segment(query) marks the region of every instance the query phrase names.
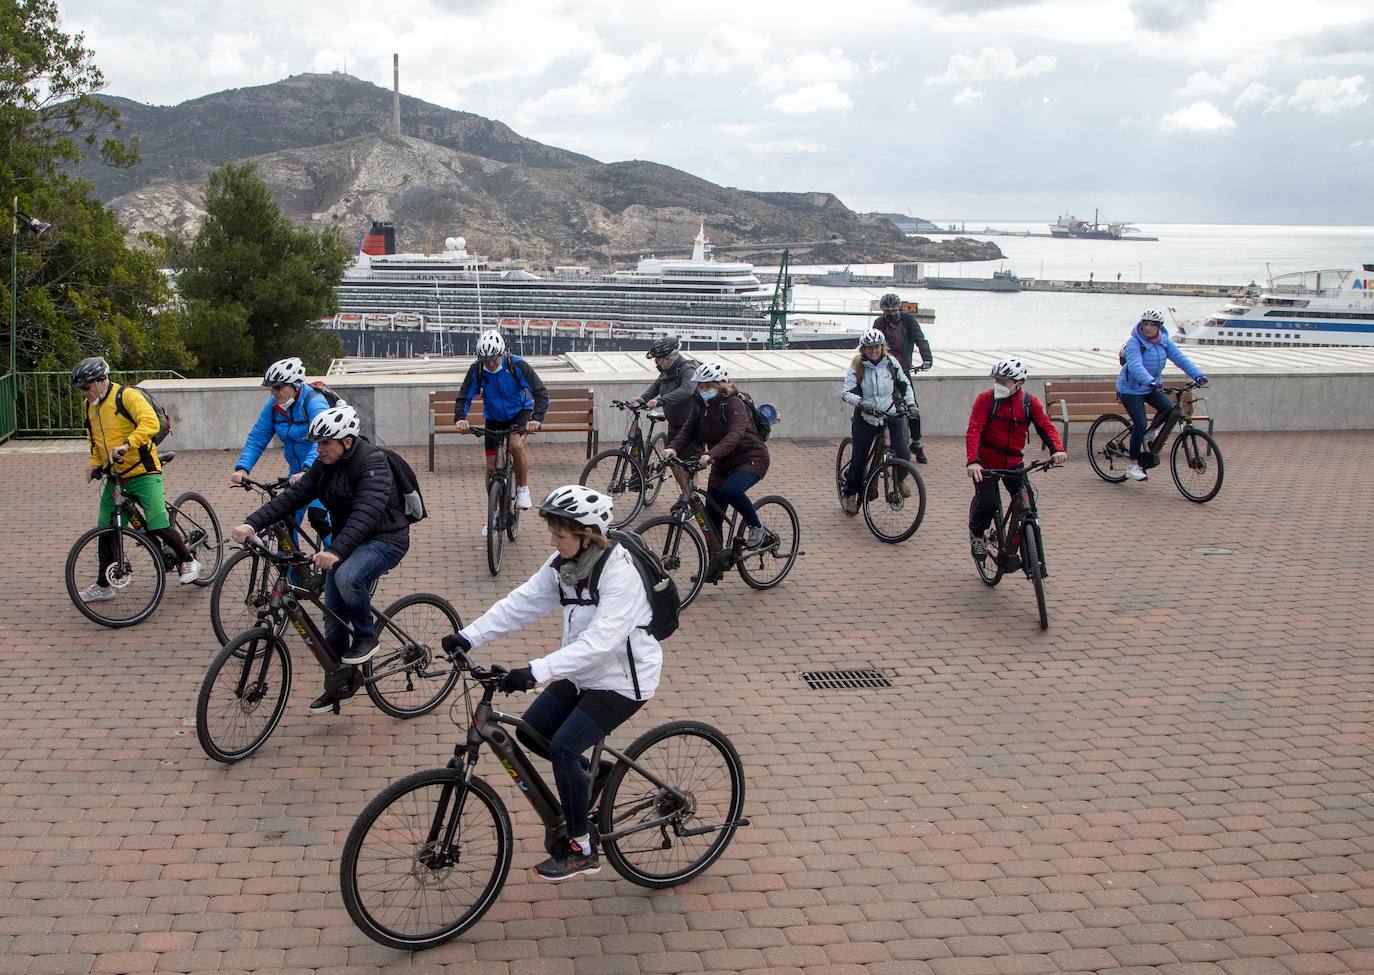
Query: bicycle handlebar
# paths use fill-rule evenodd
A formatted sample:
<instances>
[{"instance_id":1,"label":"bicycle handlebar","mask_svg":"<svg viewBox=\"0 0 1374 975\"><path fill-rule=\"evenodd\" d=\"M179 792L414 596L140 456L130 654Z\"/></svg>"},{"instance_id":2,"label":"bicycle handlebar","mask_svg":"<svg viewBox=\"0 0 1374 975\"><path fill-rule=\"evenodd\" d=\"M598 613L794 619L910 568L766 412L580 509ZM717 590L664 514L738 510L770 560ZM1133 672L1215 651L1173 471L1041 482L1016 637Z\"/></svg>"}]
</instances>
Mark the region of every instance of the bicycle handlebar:
<instances>
[{"instance_id":1,"label":"bicycle handlebar","mask_svg":"<svg viewBox=\"0 0 1374 975\"><path fill-rule=\"evenodd\" d=\"M875 407L866 407L860 404L860 412L873 416L888 418L909 418L912 412L902 404L900 409L894 408L890 408L887 410L880 410Z\"/></svg>"},{"instance_id":2,"label":"bicycle handlebar","mask_svg":"<svg viewBox=\"0 0 1374 975\"><path fill-rule=\"evenodd\" d=\"M1029 465L1018 469L982 469L983 476L1003 477L1008 476L1019 476L1063 466L1048 460L1036 461Z\"/></svg>"},{"instance_id":3,"label":"bicycle handlebar","mask_svg":"<svg viewBox=\"0 0 1374 975\"><path fill-rule=\"evenodd\" d=\"M665 463L671 466L681 467L690 474L694 474L703 469L698 459L690 459L686 460L676 456L665 458Z\"/></svg>"},{"instance_id":4,"label":"bicycle handlebar","mask_svg":"<svg viewBox=\"0 0 1374 975\"><path fill-rule=\"evenodd\" d=\"M531 432L525 427L513 428L503 430L493 430L487 427L474 425L470 425L467 432L475 436L485 436L508 437L514 434L527 433Z\"/></svg>"},{"instance_id":5,"label":"bicycle handlebar","mask_svg":"<svg viewBox=\"0 0 1374 975\"><path fill-rule=\"evenodd\" d=\"M286 554L274 551L267 547L260 535L256 532L242 545L246 549L251 550L271 561L291 565L302 565L313 562L313 556L303 552L298 551Z\"/></svg>"},{"instance_id":6,"label":"bicycle handlebar","mask_svg":"<svg viewBox=\"0 0 1374 975\"><path fill-rule=\"evenodd\" d=\"M1159 388L1164 392L1171 395L1180 395L1185 392L1193 389L1202 388L1207 384L1201 384L1196 381L1191 381L1183 385L1175 387L1161 385Z\"/></svg>"},{"instance_id":7,"label":"bicycle handlebar","mask_svg":"<svg viewBox=\"0 0 1374 975\"><path fill-rule=\"evenodd\" d=\"M274 497L277 492L286 488L290 482L288 477L279 478L272 482L260 482L246 477L235 485L246 491L255 489Z\"/></svg>"},{"instance_id":8,"label":"bicycle handlebar","mask_svg":"<svg viewBox=\"0 0 1374 975\"><path fill-rule=\"evenodd\" d=\"M618 409L631 411L637 414L647 411L649 409L646 404L641 403L638 405L631 401L612 400L610 404Z\"/></svg>"}]
</instances>

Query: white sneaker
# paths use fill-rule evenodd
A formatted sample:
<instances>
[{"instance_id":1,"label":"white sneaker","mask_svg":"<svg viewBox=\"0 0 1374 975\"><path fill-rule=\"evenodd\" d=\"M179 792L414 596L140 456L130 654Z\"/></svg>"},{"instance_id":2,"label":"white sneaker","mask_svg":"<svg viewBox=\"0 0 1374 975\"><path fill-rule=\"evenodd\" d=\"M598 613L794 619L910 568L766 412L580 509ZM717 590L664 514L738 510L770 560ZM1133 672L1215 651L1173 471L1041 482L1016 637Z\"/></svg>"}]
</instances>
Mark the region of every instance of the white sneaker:
<instances>
[{"instance_id":1,"label":"white sneaker","mask_svg":"<svg viewBox=\"0 0 1374 975\"><path fill-rule=\"evenodd\" d=\"M488 525L484 523L481 529L481 536L485 539L488 535Z\"/></svg>"},{"instance_id":2,"label":"white sneaker","mask_svg":"<svg viewBox=\"0 0 1374 975\"><path fill-rule=\"evenodd\" d=\"M1137 481L1143 481L1148 479L1147 475L1141 467L1137 464L1132 464L1126 472L1126 476Z\"/></svg>"},{"instance_id":3,"label":"white sneaker","mask_svg":"<svg viewBox=\"0 0 1374 975\"><path fill-rule=\"evenodd\" d=\"M201 566L199 562L193 559L189 562L183 563L179 566L179 577L180 583L184 585L192 583L199 578Z\"/></svg>"},{"instance_id":4,"label":"white sneaker","mask_svg":"<svg viewBox=\"0 0 1374 975\"><path fill-rule=\"evenodd\" d=\"M527 510L531 508L532 504L528 486L518 486L516 496L516 507L522 510Z\"/></svg>"},{"instance_id":5,"label":"white sneaker","mask_svg":"<svg viewBox=\"0 0 1374 975\"><path fill-rule=\"evenodd\" d=\"M113 600L115 597L114 588L95 584L81 591L77 594L83 603L89 603Z\"/></svg>"}]
</instances>

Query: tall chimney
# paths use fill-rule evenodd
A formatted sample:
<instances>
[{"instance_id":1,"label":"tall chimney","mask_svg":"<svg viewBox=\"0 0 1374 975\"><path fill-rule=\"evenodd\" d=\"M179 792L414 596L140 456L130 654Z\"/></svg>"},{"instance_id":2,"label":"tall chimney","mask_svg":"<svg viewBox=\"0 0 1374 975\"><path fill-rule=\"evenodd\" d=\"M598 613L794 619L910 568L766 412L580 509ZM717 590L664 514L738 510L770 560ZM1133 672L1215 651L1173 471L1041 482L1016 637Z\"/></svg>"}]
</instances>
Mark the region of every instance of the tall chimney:
<instances>
[{"instance_id":1,"label":"tall chimney","mask_svg":"<svg viewBox=\"0 0 1374 975\"><path fill-rule=\"evenodd\" d=\"M399 76L399 54L394 52L393 57L394 91L393 96L393 106L392 127L394 134L399 136L401 132L400 109Z\"/></svg>"}]
</instances>

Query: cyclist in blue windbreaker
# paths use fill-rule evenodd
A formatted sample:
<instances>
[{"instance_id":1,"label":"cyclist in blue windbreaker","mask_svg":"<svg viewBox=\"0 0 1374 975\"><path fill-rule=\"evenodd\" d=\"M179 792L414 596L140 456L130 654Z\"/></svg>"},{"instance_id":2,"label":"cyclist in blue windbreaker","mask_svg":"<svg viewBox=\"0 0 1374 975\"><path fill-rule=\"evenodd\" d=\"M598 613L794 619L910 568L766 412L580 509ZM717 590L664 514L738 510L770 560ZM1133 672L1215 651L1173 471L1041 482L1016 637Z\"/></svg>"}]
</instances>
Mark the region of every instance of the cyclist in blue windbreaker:
<instances>
[{"instance_id":1,"label":"cyclist in blue windbreaker","mask_svg":"<svg viewBox=\"0 0 1374 975\"><path fill-rule=\"evenodd\" d=\"M1172 408L1174 402L1163 390L1161 376L1167 361L1171 361L1201 386L1207 384L1207 378L1169 338L1163 323L1163 317L1158 311L1146 310L1121 351L1122 364L1116 383L1118 397L1129 413L1132 423L1129 451L1130 464L1126 473L1129 478L1139 481L1147 480L1147 475L1138 462L1148 426L1144 409L1147 403L1154 408L1156 417Z\"/></svg>"},{"instance_id":2,"label":"cyclist in blue windbreaker","mask_svg":"<svg viewBox=\"0 0 1374 975\"><path fill-rule=\"evenodd\" d=\"M267 370L261 385L271 388L271 394L246 438L245 445L234 466L231 483L241 484L248 476L275 436L282 443L290 480L295 482L316 459L318 446L306 437L311 420L331 406L325 396L304 383L306 371L301 358L291 357L273 363ZM329 536L328 512L319 501L313 501L308 508L311 525L322 538ZM296 514L297 525L307 509Z\"/></svg>"}]
</instances>

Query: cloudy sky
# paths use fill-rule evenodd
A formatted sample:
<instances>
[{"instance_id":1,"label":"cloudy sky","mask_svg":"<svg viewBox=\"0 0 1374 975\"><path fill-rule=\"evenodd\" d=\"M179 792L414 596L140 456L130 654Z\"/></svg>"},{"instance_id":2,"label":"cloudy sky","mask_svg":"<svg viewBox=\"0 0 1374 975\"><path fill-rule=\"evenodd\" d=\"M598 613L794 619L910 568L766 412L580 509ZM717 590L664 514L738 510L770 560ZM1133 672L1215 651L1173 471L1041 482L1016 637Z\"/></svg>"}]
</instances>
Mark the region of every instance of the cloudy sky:
<instances>
[{"instance_id":1,"label":"cloudy sky","mask_svg":"<svg viewBox=\"0 0 1374 975\"><path fill-rule=\"evenodd\" d=\"M114 95L171 105L218 90L269 83L295 73L340 69L390 88L392 51L400 52L404 93L500 120L527 136L608 161L637 158L667 163L716 182L748 189L834 192L853 208L902 211L938 220L1051 220L1063 211L1139 222L1193 222L1374 224L1374 11L1368 0L955 0L812 2L685 0L442 0L147 3L143 0L58 0L66 30L84 32Z\"/></svg>"}]
</instances>

